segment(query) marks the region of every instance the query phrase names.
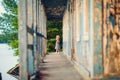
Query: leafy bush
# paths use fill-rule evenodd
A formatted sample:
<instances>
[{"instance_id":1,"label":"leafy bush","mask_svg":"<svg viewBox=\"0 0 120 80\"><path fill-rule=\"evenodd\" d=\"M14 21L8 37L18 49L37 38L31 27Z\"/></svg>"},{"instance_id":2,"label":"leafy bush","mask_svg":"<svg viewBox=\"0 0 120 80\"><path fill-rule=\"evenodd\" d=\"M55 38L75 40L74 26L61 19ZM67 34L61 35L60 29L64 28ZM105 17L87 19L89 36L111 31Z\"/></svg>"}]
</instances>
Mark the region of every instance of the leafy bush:
<instances>
[{"instance_id":1,"label":"leafy bush","mask_svg":"<svg viewBox=\"0 0 120 80\"><path fill-rule=\"evenodd\" d=\"M14 55L18 55L19 54L18 51L18 10L17 1L19 0L3 0L2 5L3 5L6 12L7 13L3 13L0 17L0 29L1 29L4 36L5 37L2 37L4 41L5 39L7 44L8 43L10 47L14 50Z\"/></svg>"},{"instance_id":2,"label":"leafy bush","mask_svg":"<svg viewBox=\"0 0 120 80\"><path fill-rule=\"evenodd\" d=\"M60 35L61 39L60 37L61 40L60 41L61 50L62 48L62 21L48 21L47 24L47 51L50 52L54 52L55 50L55 44L56 40L55 39L56 35Z\"/></svg>"}]
</instances>

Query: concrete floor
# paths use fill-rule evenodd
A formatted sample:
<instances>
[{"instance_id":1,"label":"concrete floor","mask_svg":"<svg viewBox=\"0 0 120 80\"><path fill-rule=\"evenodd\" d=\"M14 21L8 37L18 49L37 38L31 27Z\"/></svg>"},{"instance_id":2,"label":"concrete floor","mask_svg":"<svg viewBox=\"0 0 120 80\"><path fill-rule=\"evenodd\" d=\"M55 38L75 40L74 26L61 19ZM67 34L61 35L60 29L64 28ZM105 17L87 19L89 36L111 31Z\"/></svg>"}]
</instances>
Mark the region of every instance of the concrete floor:
<instances>
[{"instance_id":1,"label":"concrete floor","mask_svg":"<svg viewBox=\"0 0 120 80\"><path fill-rule=\"evenodd\" d=\"M35 80L85 80L83 78L77 71L73 66L73 64L61 53L59 54L51 53L47 55L44 61L44 63L41 63L40 66L40 71L38 77L37 75L38 79Z\"/></svg>"}]
</instances>

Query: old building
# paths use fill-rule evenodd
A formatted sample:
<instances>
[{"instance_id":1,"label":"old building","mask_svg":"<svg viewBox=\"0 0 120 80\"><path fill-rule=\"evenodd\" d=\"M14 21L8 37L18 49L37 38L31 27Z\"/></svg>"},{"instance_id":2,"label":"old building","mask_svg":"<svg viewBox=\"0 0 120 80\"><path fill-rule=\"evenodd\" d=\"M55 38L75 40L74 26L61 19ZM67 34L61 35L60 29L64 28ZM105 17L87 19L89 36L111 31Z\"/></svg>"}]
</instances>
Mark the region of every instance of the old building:
<instances>
[{"instance_id":1,"label":"old building","mask_svg":"<svg viewBox=\"0 0 120 80\"><path fill-rule=\"evenodd\" d=\"M83 72L88 76L92 78L93 77L94 77L107 74L111 75L112 74L119 74L120 72L119 66L120 62L119 63L120 56L119 58L120 52L120 1L118 0L68 0L67 5L67 6L63 19L63 49L65 50L63 50L66 55L78 65L79 69Z\"/></svg>"},{"instance_id":2,"label":"old building","mask_svg":"<svg viewBox=\"0 0 120 80\"><path fill-rule=\"evenodd\" d=\"M120 73L120 0L52 0L51 2L53 1L54 6L52 6L49 2L49 0L21 0L23 1L19 1L19 36L20 44L19 42L20 54L20 80L27 80L28 76L29 76L39 69L39 60L40 62L46 53L46 21L52 19L59 20L63 20L63 51L67 58L74 62L74 63L79 71L83 73L87 76L91 78L98 76L109 74L110 75L116 75ZM60 4L57 3L62 3Z\"/></svg>"}]
</instances>

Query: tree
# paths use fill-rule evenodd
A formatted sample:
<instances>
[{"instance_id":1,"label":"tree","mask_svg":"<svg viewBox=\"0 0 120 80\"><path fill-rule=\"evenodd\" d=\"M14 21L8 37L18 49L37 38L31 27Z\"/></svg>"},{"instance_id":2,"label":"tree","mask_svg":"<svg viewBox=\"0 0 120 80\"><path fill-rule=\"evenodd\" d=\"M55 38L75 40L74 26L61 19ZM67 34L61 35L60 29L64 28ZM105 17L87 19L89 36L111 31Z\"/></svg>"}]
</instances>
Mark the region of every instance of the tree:
<instances>
[{"instance_id":1,"label":"tree","mask_svg":"<svg viewBox=\"0 0 120 80\"><path fill-rule=\"evenodd\" d=\"M0 34L0 43L6 43L8 39L4 34Z\"/></svg>"},{"instance_id":2,"label":"tree","mask_svg":"<svg viewBox=\"0 0 120 80\"><path fill-rule=\"evenodd\" d=\"M18 15L18 11L17 0L3 0L2 5L3 5L6 12L7 13L3 13L0 17L0 28L3 32L3 33L7 38L8 39L7 42L8 43L11 48L12 46L12 50L13 48L15 52L13 53L16 55L18 55L18 17L17 19Z\"/></svg>"},{"instance_id":3,"label":"tree","mask_svg":"<svg viewBox=\"0 0 120 80\"><path fill-rule=\"evenodd\" d=\"M55 39L56 35L60 35L61 39L60 37L61 41L60 39L61 50L62 48L62 21L47 21L47 50L48 52L52 52L55 51L55 42L56 40Z\"/></svg>"}]
</instances>

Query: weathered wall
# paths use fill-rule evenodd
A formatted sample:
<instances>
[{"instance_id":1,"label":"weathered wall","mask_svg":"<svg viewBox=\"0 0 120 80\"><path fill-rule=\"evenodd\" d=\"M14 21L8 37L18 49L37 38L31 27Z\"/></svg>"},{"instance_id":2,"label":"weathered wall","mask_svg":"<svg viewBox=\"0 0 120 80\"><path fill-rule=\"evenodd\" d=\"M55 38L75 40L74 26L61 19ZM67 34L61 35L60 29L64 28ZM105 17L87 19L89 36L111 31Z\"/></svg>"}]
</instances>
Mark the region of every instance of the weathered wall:
<instances>
[{"instance_id":1,"label":"weathered wall","mask_svg":"<svg viewBox=\"0 0 120 80\"><path fill-rule=\"evenodd\" d=\"M102 0L94 0L94 14L95 12L94 17L94 29L93 27L94 31L94 75L98 75L102 73L103 69L102 60Z\"/></svg>"},{"instance_id":2,"label":"weathered wall","mask_svg":"<svg viewBox=\"0 0 120 80\"><path fill-rule=\"evenodd\" d=\"M76 18L75 24L77 25L74 25L76 30L75 29L76 36L75 34L76 38L75 40L76 42L76 46L75 44L76 48L75 47L76 51L76 58L77 58L76 62L80 64L79 65L81 69L85 74L86 72L86 75L92 77L93 73L92 72L92 67L91 65L92 57L89 57L93 54L90 52L90 49L93 49L91 48L90 39L91 39L89 34L90 34L89 28L91 27L89 24L90 21L88 17L89 17L88 12L88 10L90 14L90 10L87 8L91 6L88 6L88 1L86 0L80 0L82 1L76 0L76 4L75 13L76 16L75 20Z\"/></svg>"},{"instance_id":3,"label":"weathered wall","mask_svg":"<svg viewBox=\"0 0 120 80\"><path fill-rule=\"evenodd\" d=\"M46 51L47 44L46 40L47 36L46 33L47 35L46 31L47 27L46 29L46 21L47 19L46 14L44 8L43 4L42 6L41 4L40 13L41 18L39 19L41 24L40 24L39 28L40 26L40 33L44 36L42 37L41 35L40 39L40 43L41 47L40 45L41 49L41 53L40 51L41 57L42 60L45 56L46 54L47 49Z\"/></svg>"},{"instance_id":4,"label":"weathered wall","mask_svg":"<svg viewBox=\"0 0 120 80\"><path fill-rule=\"evenodd\" d=\"M120 6L120 2L117 1L119 0L68 0L70 7L67 6L67 7L63 20L63 29L64 39L63 44L64 50L63 50L66 55L71 54L71 59L75 61L80 69L87 75L90 77L93 77L102 75L104 71L104 73L119 73L120 71L120 56L119 58L120 50L120 14L119 10ZM67 41L70 40L70 42ZM71 48L71 52L70 50Z\"/></svg>"},{"instance_id":5,"label":"weathered wall","mask_svg":"<svg viewBox=\"0 0 120 80\"><path fill-rule=\"evenodd\" d=\"M89 34L92 34L93 20L92 13L93 11L92 7L93 9L92 4L93 4L92 0L90 3L86 0L85 1L83 0L79 1L81 0L68 0L67 8L63 18L63 49L65 50L63 50L65 54L69 57L71 57L71 60L74 60L77 64L85 74L91 77L93 76L93 51L92 53L93 49L93 40L92 36ZM87 13L89 12L90 14ZM91 20L90 18L91 17Z\"/></svg>"},{"instance_id":6,"label":"weathered wall","mask_svg":"<svg viewBox=\"0 0 120 80\"><path fill-rule=\"evenodd\" d=\"M63 20L63 52L68 56L66 57L71 57L71 39L72 41L71 36L71 24L70 20L71 22L70 17L70 12L69 8L70 10L70 5L68 4L70 4L69 0L68 0L67 5L68 3L67 8L64 15Z\"/></svg>"},{"instance_id":7,"label":"weathered wall","mask_svg":"<svg viewBox=\"0 0 120 80\"><path fill-rule=\"evenodd\" d=\"M33 73L38 70L41 58L40 60L40 58L41 54L45 54L46 52L46 39L45 41L46 33L46 17L44 9L42 3L41 5L41 0L21 0L23 1L19 1L18 5L20 6L18 6L19 10L18 8L19 14L19 44L20 60L20 74L19 72L20 76L19 79L22 80L28 80ZM39 45L42 44L44 45ZM43 48L45 49L40 49ZM41 42L40 40L41 38Z\"/></svg>"},{"instance_id":8,"label":"weathered wall","mask_svg":"<svg viewBox=\"0 0 120 80\"><path fill-rule=\"evenodd\" d=\"M68 11L67 9L64 15L63 22L63 51L67 56L68 54L68 27L69 29L68 23L69 25L68 18Z\"/></svg>"},{"instance_id":9,"label":"weathered wall","mask_svg":"<svg viewBox=\"0 0 120 80\"><path fill-rule=\"evenodd\" d=\"M104 70L105 68L104 73L107 74L116 73L116 74L120 72L120 9L119 11L120 7L120 2L118 2L118 0L108 0L104 1L104 7L103 18L104 16L103 21L103 25L104 23L103 28L104 33L103 38L103 45L104 61Z\"/></svg>"}]
</instances>

